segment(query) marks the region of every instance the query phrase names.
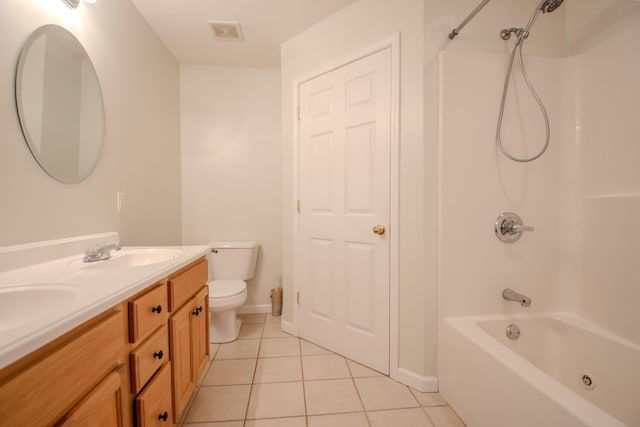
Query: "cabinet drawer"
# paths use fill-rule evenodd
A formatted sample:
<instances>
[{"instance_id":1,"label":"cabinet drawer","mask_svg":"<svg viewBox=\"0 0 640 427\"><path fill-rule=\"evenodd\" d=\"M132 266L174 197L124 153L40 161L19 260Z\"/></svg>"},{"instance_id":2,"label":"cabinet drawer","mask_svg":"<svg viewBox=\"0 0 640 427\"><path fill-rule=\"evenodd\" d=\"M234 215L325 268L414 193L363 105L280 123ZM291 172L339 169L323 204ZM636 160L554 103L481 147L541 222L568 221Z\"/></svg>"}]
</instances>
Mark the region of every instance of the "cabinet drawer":
<instances>
[{"instance_id":1,"label":"cabinet drawer","mask_svg":"<svg viewBox=\"0 0 640 427\"><path fill-rule=\"evenodd\" d=\"M135 393L139 392L153 375L162 365L165 361L169 360L168 333L167 327L163 325L148 339L130 355L132 391Z\"/></svg>"},{"instance_id":2,"label":"cabinet drawer","mask_svg":"<svg viewBox=\"0 0 640 427\"><path fill-rule=\"evenodd\" d=\"M164 427L173 425L172 403L171 382L171 364L169 363L163 367L136 399L135 403L136 411L137 426L141 427L160 426Z\"/></svg>"},{"instance_id":3,"label":"cabinet drawer","mask_svg":"<svg viewBox=\"0 0 640 427\"><path fill-rule=\"evenodd\" d=\"M166 283L159 286L129 302L128 306L129 314L129 334L130 342L135 343L140 341L161 325L165 323L168 317L168 311Z\"/></svg>"},{"instance_id":4,"label":"cabinet drawer","mask_svg":"<svg viewBox=\"0 0 640 427\"><path fill-rule=\"evenodd\" d=\"M191 298L201 287L206 285L208 280L208 265L207 260L203 258L180 272L169 279L169 308L172 313L178 309Z\"/></svg>"}]
</instances>

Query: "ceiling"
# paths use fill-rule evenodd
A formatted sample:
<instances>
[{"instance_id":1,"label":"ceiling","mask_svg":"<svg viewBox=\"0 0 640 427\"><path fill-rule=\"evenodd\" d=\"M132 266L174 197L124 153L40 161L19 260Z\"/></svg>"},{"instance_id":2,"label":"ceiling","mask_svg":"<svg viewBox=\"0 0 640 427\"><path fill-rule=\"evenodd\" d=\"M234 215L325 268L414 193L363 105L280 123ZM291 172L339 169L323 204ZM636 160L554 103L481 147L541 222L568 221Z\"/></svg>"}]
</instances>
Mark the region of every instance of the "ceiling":
<instances>
[{"instance_id":1,"label":"ceiling","mask_svg":"<svg viewBox=\"0 0 640 427\"><path fill-rule=\"evenodd\" d=\"M216 65L262 67L280 67L280 44L357 0L131 0L179 63L193 65ZM240 21L245 41L222 41L214 39L214 32L207 21Z\"/></svg>"}]
</instances>

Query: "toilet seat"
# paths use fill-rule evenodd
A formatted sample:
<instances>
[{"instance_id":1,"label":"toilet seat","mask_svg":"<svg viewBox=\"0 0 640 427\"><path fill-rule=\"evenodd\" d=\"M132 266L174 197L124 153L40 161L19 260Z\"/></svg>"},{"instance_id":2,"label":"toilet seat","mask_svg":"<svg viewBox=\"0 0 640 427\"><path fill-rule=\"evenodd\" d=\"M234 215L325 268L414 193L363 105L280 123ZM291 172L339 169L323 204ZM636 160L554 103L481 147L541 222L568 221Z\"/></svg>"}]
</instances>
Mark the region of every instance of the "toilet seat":
<instances>
[{"instance_id":1,"label":"toilet seat","mask_svg":"<svg viewBox=\"0 0 640 427\"><path fill-rule=\"evenodd\" d=\"M246 282L239 280L215 280L208 283L209 287L209 294L210 298L223 298L235 296L240 294L246 291Z\"/></svg>"}]
</instances>

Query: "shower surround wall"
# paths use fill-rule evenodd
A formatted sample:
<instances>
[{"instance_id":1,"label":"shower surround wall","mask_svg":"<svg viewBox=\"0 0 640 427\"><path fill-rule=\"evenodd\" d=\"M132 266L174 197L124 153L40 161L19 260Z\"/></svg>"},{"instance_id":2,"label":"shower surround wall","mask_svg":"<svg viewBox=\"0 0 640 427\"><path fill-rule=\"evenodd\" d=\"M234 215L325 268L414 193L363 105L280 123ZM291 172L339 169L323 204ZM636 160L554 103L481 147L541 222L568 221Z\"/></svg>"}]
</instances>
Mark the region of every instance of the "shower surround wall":
<instances>
[{"instance_id":1,"label":"shower surround wall","mask_svg":"<svg viewBox=\"0 0 640 427\"><path fill-rule=\"evenodd\" d=\"M640 264L637 259L640 252L640 123L638 116L640 106L640 2L629 0L582 0L569 3L567 29L570 50L569 67L576 96L575 113L576 145L579 149L580 169L580 208L582 216L581 244L582 252L582 273L578 311L580 315L640 345L640 311L637 303L640 299Z\"/></svg>"},{"instance_id":2,"label":"shower surround wall","mask_svg":"<svg viewBox=\"0 0 640 427\"><path fill-rule=\"evenodd\" d=\"M547 108L551 123L551 145L547 153L534 163L520 164L507 160L495 147L495 128L508 56L449 49L440 56L440 251L440 319L459 316L555 311L573 313L633 343L640 344L640 315L636 303L640 297L640 269L636 260L640 249L640 149L637 143L640 127L636 112L640 111L640 2L628 0L586 0L564 2L567 55L561 58L533 57L525 45L527 71ZM472 424L483 411L504 420L505 412L491 403L499 401L511 409L509 394L524 396L524 391L510 386L508 375L499 375L500 368L480 369L480 358L500 360L502 350L470 356L463 350L473 368L466 373L450 368L462 364L446 356L456 349L447 322L443 320L439 344L441 392ZM544 141L544 126L539 113L523 83L511 90L502 139L513 154L536 152ZM525 234L519 242L507 245L496 240L492 226L498 213L507 210L515 211L537 230ZM530 309L501 299L501 290L507 286L533 298ZM485 400L463 395L476 384L490 384ZM527 367L522 367L516 377L530 381ZM532 409L552 414L529 399ZM482 381L472 376L477 373L491 374ZM536 26L527 44L541 31ZM501 399L494 397L509 387Z\"/></svg>"},{"instance_id":3,"label":"shower surround wall","mask_svg":"<svg viewBox=\"0 0 640 427\"><path fill-rule=\"evenodd\" d=\"M568 117L571 95L567 87L566 60L559 58L526 57L527 70L548 111L551 124L551 144L544 156L531 163L517 163L507 159L496 147L495 140L497 118L508 59L505 54L445 52L441 56L441 110L440 185L441 313L442 317L495 313L516 313L528 311L576 310L577 274L575 238L577 234L575 184L576 158ZM504 145L515 156L528 157L540 151L545 139L545 127L540 111L519 76L519 70L513 69L517 77L511 88L504 114L502 137ZM518 242L507 244L497 240L494 231L494 224L499 214L508 211L519 213L526 225L535 226L535 231L525 233ZM503 288L511 288L532 298L530 309L502 299Z\"/></svg>"},{"instance_id":4,"label":"shower surround wall","mask_svg":"<svg viewBox=\"0 0 640 427\"><path fill-rule=\"evenodd\" d=\"M440 318L495 313L507 314L534 311L559 311L573 313L640 345L640 315L636 303L640 298L640 269L636 260L640 249L640 148L637 143L640 127L636 112L640 111L640 3L635 1L589 1L565 2L568 55L562 59L526 55L527 71L548 110L551 124L551 146L539 160L524 165L509 161L495 148L495 129L507 60L507 55L447 50L440 57L441 94L440 195ZM544 141L544 124L527 88L521 82L511 89L502 139L513 154L535 153ZM493 224L499 212L516 211L527 224L537 228L512 245L501 243L494 237ZM533 298L529 309L502 299L501 292L507 286ZM535 27L530 39L537 35Z\"/></svg>"},{"instance_id":5,"label":"shower surround wall","mask_svg":"<svg viewBox=\"0 0 640 427\"><path fill-rule=\"evenodd\" d=\"M527 71L548 111L551 124L551 148L538 160L524 165L507 160L495 147L495 129L507 60L506 55L448 50L441 55L440 240L440 317L550 310L573 312L632 341L640 344L640 315L634 302L640 299L640 269L635 259L640 250L640 173L638 168L640 123L636 116L640 106L640 3L633 1L591 1L575 4L565 1L569 56L560 59L530 56L525 44ZM543 119L519 76L511 89L504 122L503 141L515 154L536 152L545 140ZM512 244L503 244L494 237L493 222L502 211L516 211L527 224L537 228ZM534 303L527 309L503 300L500 293L506 286L531 297ZM529 40L537 36L541 28L535 27Z\"/></svg>"}]
</instances>

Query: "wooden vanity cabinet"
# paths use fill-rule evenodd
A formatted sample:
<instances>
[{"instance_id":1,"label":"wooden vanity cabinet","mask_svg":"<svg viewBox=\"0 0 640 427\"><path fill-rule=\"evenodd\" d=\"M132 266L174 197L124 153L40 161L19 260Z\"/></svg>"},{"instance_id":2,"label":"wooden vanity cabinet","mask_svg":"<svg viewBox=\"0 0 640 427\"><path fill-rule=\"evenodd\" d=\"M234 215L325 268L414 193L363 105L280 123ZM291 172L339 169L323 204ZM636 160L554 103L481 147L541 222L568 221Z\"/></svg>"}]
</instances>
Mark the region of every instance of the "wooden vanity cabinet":
<instances>
[{"instance_id":1,"label":"wooden vanity cabinet","mask_svg":"<svg viewBox=\"0 0 640 427\"><path fill-rule=\"evenodd\" d=\"M209 328L208 289L207 285L208 269L206 259L182 271L169 278L170 305L174 310L169 320L169 331L172 367L173 387L173 399L174 423L178 421L195 388L197 382L204 370L209 360Z\"/></svg>"},{"instance_id":2,"label":"wooden vanity cabinet","mask_svg":"<svg viewBox=\"0 0 640 427\"><path fill-rule=\"evenodd\" d=\"M121 367L112 372L96 387L67 415L59 425L61 427L122 427L124 422L123 415L123 393Z\"/></svg>"},{"instance_id":3,"label":"wooden vanity cabinet","mask_svg":"<svg viewBox=\"0 0 640 427\"><path fill-rule=\"evenodd\" d=\"M130 299L128 303L128 321L129 339L131 346L129 358L132 400L134 415L134 424L138 427L161 426L173 426L172 393L169 354L169 347L167 321L169 316L168 309L168 294L166 281L161 281L138 295Z\"/></svg>"},{"instance_id":4,"label":"wooden vanity cabinet","mask_svg":"<svg viewBox=\"0 0 640 427\"><path fill-rule=\"evenodd\" d=\"M208 332L208 287L203 287L200 291L172 316L169 322L169 328L171 340L171 359L173 363L174 411L177 420L181 414L194 390L196 383L203 371L209 359Z\"/></svg>"},{"instance_id":5,"label":"wooden vanity cabinet","mask_svg":"<svg viewBox=\"0 0 640 427\"><path fill-rule=\"evenodd\" d=\"M145 339L148 335L160 326L166 326L166 322L168 318L168 302L167 287L166 283L163 282L129 301L128 306L129 310L129 339L131 343L138 343Z\"/></svg>"},{"instance_id":6,"label":"wooden vanity cabinet","mask_svg":"<svg viewBox=\"0 0 640 427\"><path fill-rule=\"evenodd\" d=\"M80 426L129 426L130 421L127 398L125 336L126 319L124 306L120 305L101 314L0 371L0 426L42 426L57 425Z\"/></svg>"},{"instance_id":7,"label":"wooden vanity cabinet","mask_svg":"<svg viewBox=\"0 0 640 427\"><path fill-rule=\"evenodd\" d=\"M208 268L206 259L202 258L179 270L160 283L133 298L129 302L129 336L131 344L130 360L131 372L131 388L135 425L139 427L160 426L172 426L177 423L194 391L196 382L204 370L209 359L208 328Z\"/></svg>"},{"instance_id":8,"label":"wooden vanity cabinet","mask_svg":"<svg viewBox=\"0 0 640 427\"><path fill-rule=\"evenodd\" d=\"M156 426L174 426L173 419L171 383L171 363L167 363L160 370L152 380L137 397L135 401L136 425L145 427Z\"/></svg>"},{"instance_id":9,"label":"wooden vanity cabinet","mask_svg":"<svg viewBox=\"0 0 640 427\"><path fill-rule=\"evenodd\" d=\"M206 258L203 257L72 330L5 368L0 369L0 427L28 426L32 427L49 426L126 427L173 426L179 419L209 359L208 289L207 284L208 270Z\"/></svg>"}]
</instances>

